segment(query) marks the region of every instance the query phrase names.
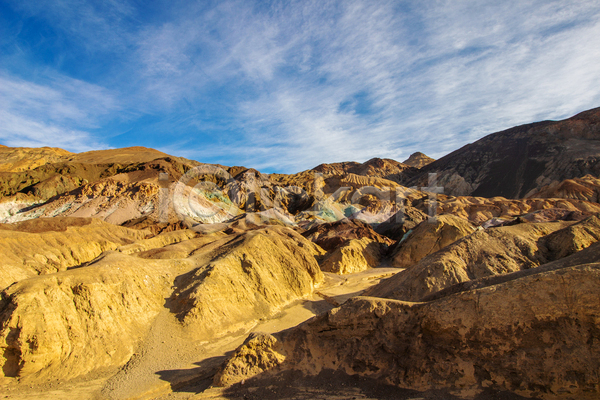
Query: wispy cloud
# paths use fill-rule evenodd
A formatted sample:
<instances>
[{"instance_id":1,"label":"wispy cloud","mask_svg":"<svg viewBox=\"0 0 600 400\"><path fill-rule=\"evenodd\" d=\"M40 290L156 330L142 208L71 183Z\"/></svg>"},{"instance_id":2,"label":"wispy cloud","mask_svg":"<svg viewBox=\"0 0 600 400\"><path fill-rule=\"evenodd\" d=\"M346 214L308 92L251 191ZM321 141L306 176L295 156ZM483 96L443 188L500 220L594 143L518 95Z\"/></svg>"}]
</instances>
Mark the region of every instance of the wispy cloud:
<instances>
[{"instance_id":1,"label":"wispy cloud","mask_svg":"<svg viewBox=\"0 0 600 400\"><path fill-rule=\"evenodd\" d=\"M29 15L40 15L74 35L87 47L117 54L113 78L89 83L69 79L39 86L4 76L8 89L0 89L3 110L16 121L32 121L50 129L64 127L76 138L97 127L101 132L106 123L127 113L128 129L163 149L205 161L247 165L270 171L293 172L326 162L386 157L402 160L418 150L437 158L488 133L541 119L563 118L600 104L600 5L595 1L459 1L273 1L265 3L231 0L226 1L153 3L156 9L150 18L132 3L122 2L96 6L73 7L69 0L28 5ZM9 94L22 91L22 99ZM120 145L116 138L108 144Z\"/></svg>"},{"instance_id":2,"label":"wispy cloud","mask_svg":"<svg viewBox=\"0 0 600 400\"><path fill-rule=\"evenodd\" d=\"M21 12L28 18L32 17L45 21L56 30L66 32L69 41L76 43L90 51L108 51L112 52L125 50L129 43L131 30L135 25L135 20L132 18L136 12L135 8L131 3L114 0L107 0L99 2L90 2L75 0L41 0L31 1L7 0L15 9Z\"/></svg>"},{"instance_id":3,"label":"wispy cloud","mask_svg":"<svg viewBox=\"0 0 600 400\"><path fill-rule=\"evenodd\" d=\"M245 161L269 169L299 170L325 161L362 160L376 156L403 159L417 149L438 157L487 133L544 118L561 118L600 104L599 72L595 66L600 57L600 26L597 22L600 8L592 2L569 7L557 2L521 7L518 2L480 7L469 1L462 7L450 2L444 7L425 7L404 11L395 9L396 2L357 2L346 2L334 11L335 17L328 21L318 11L292 7L277 17L256 15L257 25L274 32L295 28L276 49L270 48L255 56L271 74L263 74L263 89L255 97L238 103L240 116L244 121L245 140L233 139L221 154L234 153ZM241 74L253 66L245 58L238 58ZM360 108L355 100L358 93L365 97ZM300 18L298 14L320 17L316 20ZM210 154L218 153L219 148L210 148ZM245 37L259 35L248 30ZM281 60L297 60L290 64Z\"/></svg>"},{"instance_id":4,"label":"wispy cloud","mask_svg":"<svg viewBox=\"0 0 600 400\"><path fill-rule=\"evenodd\" d=\"M88 131L100 128L100 118L105 116L118 109L116 102L106 90L94 85L80 81L63 77L56 77L42 84L33 83L7 75L0 75L0 139L5 145L16 146L55 146L77 151L81 151L108 146Z\"/></svg>"}]
</instances>

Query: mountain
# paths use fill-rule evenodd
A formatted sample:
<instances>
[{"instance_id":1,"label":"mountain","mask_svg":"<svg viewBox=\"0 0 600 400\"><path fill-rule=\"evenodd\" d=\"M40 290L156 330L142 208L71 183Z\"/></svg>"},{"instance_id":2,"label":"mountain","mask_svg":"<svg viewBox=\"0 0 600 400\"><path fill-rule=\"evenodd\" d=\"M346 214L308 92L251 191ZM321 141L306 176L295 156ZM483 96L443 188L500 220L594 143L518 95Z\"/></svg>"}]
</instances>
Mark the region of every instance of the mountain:
<instances>
[{"instance_id":1,"label":"mountain","mask_svg":"<svg viewBox=\"0 0 600 400\"><path fill-rule=\"evenodd\" d=\"M411 165L399 162L392 159L373 158L363 163L353 162L343 162L327 164L321 164L310 171L312 171L329 175L342 175L353 174L362 176L377 177L393 181L398 183L402 183L409 172L413 169Z\"/></svg>"},{"instance_id":2,"label":"mountain","mask_svg":"<svg viewBox=\"0 0 600 400\"><path fill-rule=\"evenodd\" d=\"M438 173L437 186L444 187L444 193L451 195L469 195L485 197L502 196L508 198L522 198L544 186L589 174L597 177L600 173L600 107L577 114L571 118L560 121L545 121L518 126L507 130L491 134L473 143L463 147L422 168L418 176L410 180L409 185L428 186L428 173Z\"/></svg>"},{"instance_id":3,"label":"mountain","mask_svg":"<svg viewBox=\"0 0 600 400\"><path fill-rule=\"evenodd\" d=\"M407 159L402 163L412 167L420 169L421 168L435 161L436 160L420 152L416 152L412 154L411 154L408 159Z\"/></svg>"}]
</instances>

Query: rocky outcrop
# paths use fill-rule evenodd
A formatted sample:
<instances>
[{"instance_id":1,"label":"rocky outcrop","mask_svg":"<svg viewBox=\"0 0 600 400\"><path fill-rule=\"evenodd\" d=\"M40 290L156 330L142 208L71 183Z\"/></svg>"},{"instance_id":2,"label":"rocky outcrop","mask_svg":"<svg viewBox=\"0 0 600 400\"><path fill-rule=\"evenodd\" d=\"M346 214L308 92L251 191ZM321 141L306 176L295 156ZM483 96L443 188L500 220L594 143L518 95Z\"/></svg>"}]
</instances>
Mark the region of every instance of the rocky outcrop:
<instances>
[{"instance_id":1,"label":"rocky outcrop","mask_svg":"<svg viewBox=\"0 0 600 400\"><path fill-rule=\"evenodd\" d=\"M557 222L555 223L523 224L477 231L440 250L422 259L407 270L402 271L368 290L365 295L409 301L418 301L431 294L458 283L488 276L502 274L536 267L548 261L545 255L545 249L540 247L539 239L568 225L568 223Z\"/></svg>"},{"instance_id":2,"label":"rocky outcrop","mask_svg":"<svg viewBox=\"0 0 600 400\"><path fill-rule=\"evenodd\" d=\"M408 233L407 237L391 249L392 255L392 266L399 268L406 268L411 266L419 261L423 258L453 243L459 239L474 232L475 228L467 221L461 218L450 215L442 215L421 222L414 230Z\"/></svg>"},{"instance_id":3,"label":"rocky outcrop","mask_svg":"<svg viewBox=\"0 0 600 400\"><path fill-rule=\"evenodd\" d=\"M595 339L600 332L597 317L600 307L596 297L600 282L600 263L545 271L527 276L517 274L505 282L447 296L431 302L416 303L369 297L356 297L337 308L297 327L274 335L260 347L239 348L224 366L220 376L228 376L227 380L215 383L236 382L230 377L238 373L245 379L243 389L249 392L292 370L295 376L316 375L328 370L343 371L347 374L373 378L381 384L389 384L421 392L443 388L451 394L471 398L484 391L502 391L524 396L546 399L595 399L600 388L597 371L600 366L600 346ZM251 363L243 357L251 351L260 359L274 353L279 356L266 372L250 369Z\"/></svg>"},{"instance_id":4,"label":"rocky outcrop","mask_svg":"<svg viewBox=\"0 0 600 400\"><path fill-rule=\"evenodd\" d=\"M105 251L114 250L121 246L144 238L150 235L148 231L128 229L103 222L97 219L85 218L43 218L12 224L0 224L0 252L2 259L0 266L0 289L5 288L15 282L41 274L49 274L80 265L93 260Z\"/></svg>"},{"instance_id":5,"label":"rocky outcrop","mask_svg":"<svg viewBox=\"0 0 600 400\"><path fill-rule=\"evenodd\" d=\"M429 173L438 173L438 185L445 188L445 193L452 195L469 195L487 197L501 196L508 198L522 198L532 191L555 182L582 177L588 174L600 176L600 108L596 108L562 121L546 121L524 125L489 135L450 154L422 168L420 175L410 181L408 186L426 186Z\"/></svg>"},{"instance_id":6,"label":"rocky outcrop","mask_svg":"<svg viewBox=\"0 0 600 400\"><path fill-rule=\"evenodd\" d=\"M368 238L351 239L346 242L329 253L320 264L321 270L338 274L346 274L359 272L376 267L380 264L387 248L380 243Z\"/></svg>"},{"instance_id":7,"label":"rocky outcrop","mask_svg":"<svg viewBox=\"0 0 600 400\"><path fill-rule=\"evenodd\" d=\"M451 214L466 219L475 224L479 225L493 218L498 218L510 220L520 216L527 218L527 214L548 210L554 210L555 217L548 220L562 219L566 214L571 212L580 213L582 217L586 217L596 214L600 212L600 204L576 199L538 199L531 198L520 200L511 200L500 197L489 198L467 196L463 197L453 197L439 196L437 210L438 214Z\"/></svg>"},{"instance_id":8,"label":"rocky outcrop","mask_svg":"<svg viewBox=\"0 0 600 400\"><path fill-rule=\"evenodd\" d=\"M374 228L376 232L380 234L396 241L402 240L408 232L412 230L422 222L428 219L427 213L415 207L409 206L405 206L404 210L394 213L389 219L378 225Z\"/></svg>"},{"instance_id":9,"label":"rocky outcrop","mask_svg":"<svg viewBox=\"0 0 600 400\"><path fill-rule=\"evenodd\" d=\"M324 279L315 257L324 254L323 250L292 230L284 227L267 227L229 235L220 231L203 235L191 230L176 230L121 246L114 252L106 251L86 266L22 280L5 289L0 296L0 377L18 378L22 381L39 383L58 378L66 380L90 373L111 373L130 359L161 311L174 313L183 330L198 340L210 340L250 327L294 301L310 295ZM33 220L22 225L35 225ZM42 231L49 226L37 226ZM96 220L98 226L107 225ZM112 226L127 232L131 230Z\"/></svg>"},{"instance_id":10,"label":"rocky outcrop","mask_svg":"<svg viewBox=\"0 0 600 400\"><path fill-rule=\"evenodd\" d=\"M591 175L584 175L586 176L571 179L567 179L561 182L556 181L537 189L534 189L525 195L526 198L563 198L584 200L592 202L598 203L600 198L600 179L597 178Z\"/></svg>"},{"instance_id":11,"label":"rocky outcrop","mask_svg":"<svg viewBox=\"0 0 600 400\"><path fill-rule=\"evenodd\" d=\"M543 264L568 256L597 242L600 235L600 225L597 217L591 217L575 224L564 222L522 224L481 230L471 234L439 251L424 258L407 270L401 272L372 288L366 294L371 296L384 297L410 301L419 301L432 294L450 286L466 281L538 267Z\"/></svg>"},{"instance_id":12,"label":"rocky outcrop","mask_svg":"<svg viewBox=\"0 0 600 400\"><path fill-rule=\"evenodd\" d=\"M552 233L544 237L540 241L542 246L545 247L547 253L546 258L550 260L558 260L571 255L581 250L586 248L600 240L600 220L597 216L593 216L570 226Z\"/></svg>"},{"instance_id":13,"label":"rocky outcrop","mask_svg":"<svg viewBox=\"0 0 600 400\"><path fill-rule=\"evenodd\" d=\"M135 258L116 253L106 255L92 266L22 280L1 292L0 314L0 376L18 377L22 380L46 381L55 378L67 379L95 371L102 371L121 366L129 359L144 336L152 321L163 305L166 292L172 279L163 264Z\"/></svg>"},{"instance_id":14,"label":"rocky outcrop","mask_svg":"<svg viewBox=\"0 0 600 400\"><path fill-rule=\"evenodd\" d=\"M375 232L371 226L359 220L342 219L331 223L326 223L318 225L313 228L308 230L301 235L315 243L325 250L330 251L334 250L348 241L352 239L360 239L365 238L386 245L390 245L394 242L386 237Z\"/></svg>"},{"instance_id":15,"label":"rocky outcrop","mask_svg":"<svg viewBox=\"0 0 600 400\"><path fill-rule=\"evenodd\" d=\"M0 172L19 172L33 169L45 164L63 161L74 153L58 148L45 147L37 148L26 148L1 146L0 149Z\"/></svg>"},{"instance_id":16,"label":"rocky outcrop","mask_svg":"<svg viewBox=\"0 0 600 400\"><path fill-rule=\"evenodd\" d=\"M252 333L245 341L242 345L237 348L234 353L219 370L212 380L216 386L228 386L272 369L280 364L285 360L285 356L281 353L282 349L281 343L272 335L264 333Z\"/></svg>"},{"instance_id":17,"label":"rocky outcrop","mask_svg":"<svg viewBox=\"0 0 600 400\"><path fill-rule=\"evenodd\" d=\"M204 261L196 268L175 281L176 289L170 300L170 308L185 325L196 331L200 337L219 337L247 326L258 319L270 315L291 302L308 295L323 281L323 275L314 257L324 252L290 228L274 227L259 229L235 236L222 246L215 250L215 254L208 262ZM195 259L206 260L206 254L198 254L188 259L193 263Z\"/></svg>"},{"instance_id":18,"label":"rocky outcrop","mask_svg":"<svg viewBox=\"0 0 600 400\"><path fill-rule=\"evenodd\" d=\"M349 174L353 174L362 176L377 177L400 183L402 182L404 172L412 167L403 163L390 159L373 158L363 163L353 162L344 162L328 164L322 164L312 169L312 171L327 175L342 176Z\"/></svg>"}]
</instances>

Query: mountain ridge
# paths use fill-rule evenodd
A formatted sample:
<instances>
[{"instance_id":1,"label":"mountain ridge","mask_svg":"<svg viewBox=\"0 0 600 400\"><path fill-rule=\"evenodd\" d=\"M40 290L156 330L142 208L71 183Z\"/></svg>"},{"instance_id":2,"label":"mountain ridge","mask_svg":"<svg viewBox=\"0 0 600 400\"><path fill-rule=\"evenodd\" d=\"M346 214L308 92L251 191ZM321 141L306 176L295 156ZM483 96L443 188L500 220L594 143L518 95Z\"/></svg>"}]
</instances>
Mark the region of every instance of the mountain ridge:
<instances>
[{"instance_id":1,"label":"mountain ridge","mask_svg":"<svg viewBox=\"0 0 600 400\"><path fill-rule=\"evenodd\" d=\"M529 193L542 187L562 180L582 177L588 174L598 176L600 172L600 108L594 108L580 113L564 120L535 122L518 126L490 134L472 143L458 149L424 167L417 176L409 180L410 185L427 186L428 173L436 173L438 177L437 186L443 186L447 195L469 195L485 197L501 196L508 198L524 198Z\"/></svg>"}]
</instances>

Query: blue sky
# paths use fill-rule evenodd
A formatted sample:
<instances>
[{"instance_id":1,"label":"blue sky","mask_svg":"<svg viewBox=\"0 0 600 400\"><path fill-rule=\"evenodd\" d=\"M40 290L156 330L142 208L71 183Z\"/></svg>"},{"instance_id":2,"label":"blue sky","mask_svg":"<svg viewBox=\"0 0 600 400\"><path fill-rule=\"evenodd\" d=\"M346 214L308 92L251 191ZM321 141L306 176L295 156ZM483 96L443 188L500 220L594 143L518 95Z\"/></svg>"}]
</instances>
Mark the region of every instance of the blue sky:
<instances>
[{"instance_id":1,"label":"blue sky","mask_svg":"<svg viewBox=\"0 0 600 400\"><path fill-rule=\"evenodd\" d=\"M600 105L600 1L371 1L159 1L1 0L0 5L0 143L11 146L53 146L75 151L141 145L205 162L250 166L266 172L298 172L321 163L387 157L401 161L417 150L437 158L487 134L520 124L546 119L561 119Z\"/></svg>"}]
</instances>

